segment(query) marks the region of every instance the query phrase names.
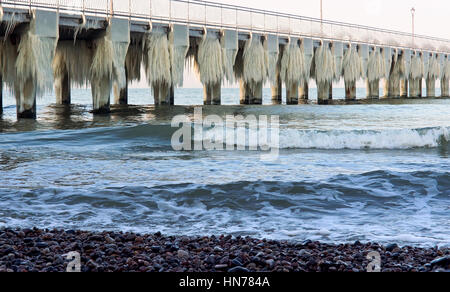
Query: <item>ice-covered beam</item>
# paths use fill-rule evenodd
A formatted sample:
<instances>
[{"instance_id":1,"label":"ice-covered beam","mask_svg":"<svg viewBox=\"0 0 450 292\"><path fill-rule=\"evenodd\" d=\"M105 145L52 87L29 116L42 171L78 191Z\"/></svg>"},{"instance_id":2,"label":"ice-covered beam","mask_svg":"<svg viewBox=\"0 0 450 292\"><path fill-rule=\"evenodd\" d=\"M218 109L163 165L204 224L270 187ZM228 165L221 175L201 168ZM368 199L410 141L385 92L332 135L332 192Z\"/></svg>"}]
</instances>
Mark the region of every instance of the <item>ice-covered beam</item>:
<instances>
[{"instance_id":1,"label":"ice-covered beam","mask_svg":"<svg viewBox=\"0 0 450 292\"><path fill-rule=\"evenodd\" d=\"M32 19L20 36L20 42L17 48L17 57L15 61L15 72L11 72L14 78L14 93L16 98L17 112L18 119L25 118L36 118L36 97L41 95L46 91L50 91L53 85L53 80L52 63L58 39L58 35L59 27L58 22L59 18L57 13L48 11L34 10L32 13ZM10 58L9 62L14 62Z\"/></svg>"}]
</instances>

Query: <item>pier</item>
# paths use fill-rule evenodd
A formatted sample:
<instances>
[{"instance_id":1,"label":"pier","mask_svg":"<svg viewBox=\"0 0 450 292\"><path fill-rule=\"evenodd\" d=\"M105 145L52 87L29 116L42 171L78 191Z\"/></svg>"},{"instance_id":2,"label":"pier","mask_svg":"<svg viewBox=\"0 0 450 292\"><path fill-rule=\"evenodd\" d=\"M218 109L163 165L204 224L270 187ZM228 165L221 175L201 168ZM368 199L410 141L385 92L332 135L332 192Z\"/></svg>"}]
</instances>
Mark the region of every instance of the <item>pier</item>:
<instances>
[{"instance_id":1,"label":"pier","mask_svg":"<svg viewBox=\"0 0 450 292\"><path fill-rule=\"evenodd\" d=\"M204 105L221 105L221 87L226 82L240 84L240 104L262 104L263 85L271 84L273 103L281 103L284 87L287 104L304 104L309 98L310 81L315 79L318 89L318 104L329 104L333 97L332 90L333 82L345 81L346 100L356 100L356 81L363 80L367 83L367 99L394 98L422 98L449 97L450 63L450 40L351 24L204 1L166 0L19 0L15 1L0 1L0 55L1 65L0 86L13 92L16 99L18 118L36 118L36 99L45 92L54 90L57 104L66 105L71 103L71 87L88 85L92 90L93 114L106 114L110 112L110 104L128 104L128 84L133 81L145 79L152 90L156 105L175 105L175 88L183 86L185 64L189 62L194 66L204 87ZM436 95L436 83L441 83L441 96ZM2 98L0 94L0 115L2 111Z\"/></svg>"}]
</instances>

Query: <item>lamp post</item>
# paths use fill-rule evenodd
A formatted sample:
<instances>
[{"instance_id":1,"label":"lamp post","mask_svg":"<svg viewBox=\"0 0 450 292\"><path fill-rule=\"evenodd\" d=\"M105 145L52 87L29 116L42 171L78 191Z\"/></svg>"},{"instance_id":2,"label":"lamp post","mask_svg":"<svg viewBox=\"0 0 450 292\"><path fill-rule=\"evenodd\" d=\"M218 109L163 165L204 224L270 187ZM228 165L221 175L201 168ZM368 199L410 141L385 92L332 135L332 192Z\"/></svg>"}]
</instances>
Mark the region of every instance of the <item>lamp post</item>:
<instances>
[{"instance_id":1,"label":"lamp post","mask_svg":"<svg viewBox=\"0 0 450 292\"><path fill-rule=\"evenodd\" d=\"M412 42L414 48L415 45L415 13L416 11L414 7L411 9L412 21Z\"/></svg>"},{"instance_id":2,"label":"lamp post","mask_svg":"<svg viewBox=\"0 0 450 292\"><path fill-rule=\"evenodd\" d=\"M323 21L323 0L320 0L320 17L322 23Z\"/></svg>"},{"instance_id":3,"label":"lamp post","mask_svg":"<svg viewBox=\"0 0 450 292\"><path fill-rule=\"evenodd\" d=\"M321 32L323 35L323 0L320 0L320 11L321 27Z\"/></svg>"}]
</instances>

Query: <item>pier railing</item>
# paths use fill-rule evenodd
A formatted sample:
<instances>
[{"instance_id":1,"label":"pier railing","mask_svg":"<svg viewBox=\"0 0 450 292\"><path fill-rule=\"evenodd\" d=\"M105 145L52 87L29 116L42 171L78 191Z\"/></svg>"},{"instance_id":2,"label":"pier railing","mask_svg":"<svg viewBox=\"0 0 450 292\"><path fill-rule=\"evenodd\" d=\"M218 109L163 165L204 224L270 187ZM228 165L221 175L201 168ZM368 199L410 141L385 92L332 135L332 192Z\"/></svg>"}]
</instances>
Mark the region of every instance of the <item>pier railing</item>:
<instances>
[{"instance_id":1,"label":"pier railing","mask_svg":"<svg viewBox=\"0 0 450 292\"><path fill-rule=\"evenodd\" d=\"M450 53L450 40L441 38L420 35L360 25L319 19L240 6L205 1L187 0L18 0L14 1L0 0L2 7L35 8L57 10L61 12L110 17L125 17L134 20L188 24L192 26L206 26L212 28L237 29L237 30L265 34L269 33L287 36L296 36L339 41L363 43L382 46L387 46Z\"/></svg>"}]
</instances>

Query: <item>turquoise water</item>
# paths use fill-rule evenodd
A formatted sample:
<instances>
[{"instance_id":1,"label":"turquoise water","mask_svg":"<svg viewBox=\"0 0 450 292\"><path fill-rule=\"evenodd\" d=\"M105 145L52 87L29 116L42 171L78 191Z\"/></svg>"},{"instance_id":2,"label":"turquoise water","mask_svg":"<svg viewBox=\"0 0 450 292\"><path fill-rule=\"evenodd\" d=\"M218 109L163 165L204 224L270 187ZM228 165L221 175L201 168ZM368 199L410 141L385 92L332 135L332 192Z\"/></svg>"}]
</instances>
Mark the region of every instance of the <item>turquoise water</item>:
<instances>
[{"instance_id":1,"label":"turquoise water","mask_svg":"<svg viewBox=\"0 0 450 292\"><path fill-rule=\"evenodd\" d=\"M177 130L170 126L172 118L179 114L193 115L194 105L202 103L202 89L177 89L175 107L153 107L150 89L130 89L130 102L134 106L114 107L110 116L92 117L90 90L73 90L73 105L69 108L52 105L55 96L49 94L38 101L38 119L34 121L16 121L14 100L8 95L4 101L4 114L0 121L0 226L134 231L192 235L230 234L293 240L311 239L339 243L357 240L387 242L425 246L450 245L450 145L450 100L434 99L388 101L382 104L321 106L315 105L270 105L270 90L265 90L265 106L238 106L239 92L235 89L223 89L224 106L203 106L203 115L278 115L280 119L280 157L274 161L262 161L260 152L242 151L174 151L170 145L172 134ZM336 96L343 97L343 89L336 89ZM358 90L358 96L364 96L364 90Z\"/></svg>"}]
</instances>

